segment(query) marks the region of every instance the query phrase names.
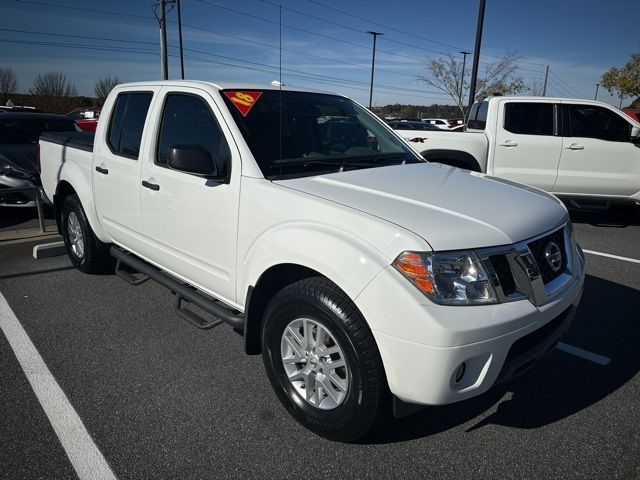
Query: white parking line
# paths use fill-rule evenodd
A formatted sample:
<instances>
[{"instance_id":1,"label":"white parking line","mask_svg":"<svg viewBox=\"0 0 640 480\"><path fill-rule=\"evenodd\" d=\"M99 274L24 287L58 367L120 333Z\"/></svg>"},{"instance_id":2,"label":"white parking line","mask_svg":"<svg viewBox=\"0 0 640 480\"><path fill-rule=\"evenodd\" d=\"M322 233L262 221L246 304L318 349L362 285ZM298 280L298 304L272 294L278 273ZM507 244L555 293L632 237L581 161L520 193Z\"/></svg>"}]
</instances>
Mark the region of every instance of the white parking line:
<instances>
[{"instance_id":1,"label":"white parking line","mask_svg":"<svg viewBox=\"0 0 640 480\"><path fill-rule=\"evenodd\" d=\"M588 253L594 255L606 257L633 263L637 263L640 264L640 260L632 258L626 257L600 252L588 250L582 250L586 253Z\"/></svg>"},{"instance_id":2,"label":"white parking line","mask_svg":"<svg viewBox=\"0 0 640 480\"><path fill-rule=\"evenodd\" d=\"M574 346L567 344L563 342L559 342L556 346L557 349L593 362L603 366L609 364L611 360L607 357L602 356Z\"/></svg>"},{"instance_id":3,"label":"white parking line","mask_svg":"<svg viewBox=\"0 0 640 480\"><path fill-rule=\"evenodd\" d=\"M82 480L92 480L96 479L111 480L116 480L114 473L92 439L78 415L51 373L2 294L0 292L0 326L17 358L78 476Z\"/></svg>"}]
</instances>

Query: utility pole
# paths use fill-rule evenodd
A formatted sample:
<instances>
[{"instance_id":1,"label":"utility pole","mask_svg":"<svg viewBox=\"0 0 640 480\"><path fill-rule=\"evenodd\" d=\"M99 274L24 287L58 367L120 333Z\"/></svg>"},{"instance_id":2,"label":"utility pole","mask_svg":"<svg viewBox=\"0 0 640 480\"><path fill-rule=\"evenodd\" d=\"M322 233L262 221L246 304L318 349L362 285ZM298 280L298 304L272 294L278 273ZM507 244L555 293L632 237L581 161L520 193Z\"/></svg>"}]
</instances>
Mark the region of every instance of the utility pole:
<instances>
[{"instance_id":1,"label":"utility pole","mask_svg":"<svg viewBox=\"0 0 640 480\"><path fill-rule=\"evenodd\" d=\"M161 71L161 80L168 80L168 68L167 47L166 24L166 6L167 0L159 0L160 13L159 20L160 27Z\"/></svg>"},{"instance_id":2,"label":"utility pole","mask_svg":"<svg viewBox=\"0 0 640 480\"><path fill-rule=\"evenodd\" d=\"M595 83L596 87L595 93L594 100L597 100L598 90L600 85L599 83Z\"/></svg>"},{"instance_id":3,"label":"utility pole","mask_svg":"<svg viewBox=\"0 0 640 480\"><path fill-rule=\"evenodd\" d=\"M463 102L463 87L465 74L466 62L466 56L472 52L461 51L460 52L463 56L463 65L462 70L460 87L460 91L459 95L461 105Z\"/></svg>"},{"instance_id":4,"label":"utility pole","mask_svg":"<svg viewBox=\"0 0 640 480\"><path fill-rule=\"evenodd\" d=\"M473 104L475 99L478 69L483 27L485 7L485 0L480 0L477 24L475 45L470 89L468 109L467 114L469 113Z\"/></svg>"},{"instance_id":5,"label":"utility pole","mask_svg":"<svg viewBox=\"0 0 640 480\"><path fill-rule=\"evenodd\" d=\"M184 66L183 47L183 43L182 28L180 0L176 0L177 8L178 23L179 39L180 62L181 72L181 79L184 80Z\"/></svg>"},{"instance_id":6,"label":"utility pole","mask_svg":"<svg viewBox=\"0 0 640 480\"><path fill-rule=\"evenodd\" d=\"M543 88L543 92L542 97L546 96L547 84L548 81L549 65L546 65L545 71L544 84Z\"/></svg>"},{"instance_id":7,"label":"utility pole","mask_svg":"<svg viewBox=\"0 0 640 480\"><path fill-rule=\"evenodd\" d=\"M370 111L372 107L373 82L374 78L375 58L376 48L376 42L377 36L384 35L383 33L372 31L365 32L373 36L373 50L372 59L371 78L370 89L369 106Z\"/></svg>"}]
</instances>

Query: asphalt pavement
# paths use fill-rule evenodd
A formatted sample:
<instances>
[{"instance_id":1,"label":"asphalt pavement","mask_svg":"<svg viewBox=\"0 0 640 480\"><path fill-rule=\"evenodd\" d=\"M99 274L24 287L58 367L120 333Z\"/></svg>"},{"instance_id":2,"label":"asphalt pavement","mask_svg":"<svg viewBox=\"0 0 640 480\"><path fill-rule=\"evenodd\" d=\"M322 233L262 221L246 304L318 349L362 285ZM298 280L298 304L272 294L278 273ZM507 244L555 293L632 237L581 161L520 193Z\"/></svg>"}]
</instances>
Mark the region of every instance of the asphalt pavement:
<instances>
[{"instance_id":1,"label":"asphalt pavement","mask_svg":"<svg viewBox=\"0 0 640 480\"><path fill-rule=\"evenodd\" d=\"M65 256L36 261L30 256L34 242L0 246L0 291L17 319L116 479L284 478L609 478L640 479L640 279L640 250L640 218L574 217L576 234L587 255L587 277L583 299L565 343L587 353L581 356L556 350L528 373L475 399L443 407L432 407L404 419L391 421L378 432L356 445L327 442L299 426L281 407L269 385L260 357L244 355L242 338L225 326L207 331L196 330L173 313L173 296L152 281L133 288L113 275L90 276L74 270ZM72 458L55 430L6 336L0 335L0 479L77 478ZM605 365L589 360L589 352L611 360ZM617 255L625 260L600 255Z\"/></svg>"}]
</instances>

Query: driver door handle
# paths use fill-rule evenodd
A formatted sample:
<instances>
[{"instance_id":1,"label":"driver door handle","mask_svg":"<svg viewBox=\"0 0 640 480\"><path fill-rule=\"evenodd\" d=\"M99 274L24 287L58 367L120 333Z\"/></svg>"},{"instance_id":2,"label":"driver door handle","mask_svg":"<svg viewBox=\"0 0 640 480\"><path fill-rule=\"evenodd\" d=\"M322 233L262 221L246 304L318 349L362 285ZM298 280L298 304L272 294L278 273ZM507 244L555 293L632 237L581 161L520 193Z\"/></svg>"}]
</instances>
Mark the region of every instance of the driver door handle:
<instances>
[{"instance_id":1,"label":"driver door handle","mask_svg":"<svg viewBox=\"0 0 640 480\"><path fill-rule=\"evenodd\" d=\"M108 170L108 169L100 167L101 166L96 166L95 169L98 172L102 174L107 175L109 171Z\"/></svg>"},{"instance_id":2,"label":"driver door handle","mask_svg":"<svg viewBox=\"0 0 640 480\"><path fill-rule=\"evenodd\" d=\"M500 146L509 147L515 147L519 145L515 142L508 140L504 142L499 144Z\"/></svg>"},{"instance_id":3,"label":"driver door handle","mask_svg":"<svg viewBox=\"0 0 640 480\"><path fill-rule=\"evenodd\" d=\"M143 186L152 190L157 191L160 189L160 186L157 184L152 183L145 180L142 181L142 186Z\"/></svg>"},{"instance_id":4,"label":"driver door handle","mask_svg":"<svg viewBox=\"0 0 640 480\"><path fill-rule=\"evenodd\" d=\"M583 150L584 148L584 146L574 143L565 148L567 149L572 150Z\"/></svg>"}]
</instances>

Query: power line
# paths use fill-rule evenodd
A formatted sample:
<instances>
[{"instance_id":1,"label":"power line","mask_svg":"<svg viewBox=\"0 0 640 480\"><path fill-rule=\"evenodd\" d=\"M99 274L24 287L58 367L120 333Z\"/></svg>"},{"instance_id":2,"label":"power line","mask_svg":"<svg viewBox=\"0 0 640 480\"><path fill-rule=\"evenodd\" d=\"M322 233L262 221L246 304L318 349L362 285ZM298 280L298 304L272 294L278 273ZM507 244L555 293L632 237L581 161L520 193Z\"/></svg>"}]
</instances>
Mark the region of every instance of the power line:
<instances>
[{"instance_id":1,"label":"power line","mask_svg":"<svg viewBox=\"0 0 640 480\"><path fill-rule=\"evenodd\" d=\"M53 4L32 0L13 0L17 2L38 5L59 8L81 11L106 14L136 18L153 19L153 17L149 16L145 16L133 14L129 14L121 12L108 11L95 9L91 9L82 7L74 7L62 5Z\"/></svg>"},{"instance_id":2,"label":"power line","mask_svg":"<svg viewBox=\"0 0 640 480\"><path fill-rule=\"evenodd\" d=\"M442 42L431 39L400 29L393 27L350 13L325 4L315 0L306 0L309 2L348 16L382 27L388 30L390 30L420 39L428 42L437 44L451 48L455 50L463 50L462 47L455 46Z\"/></svg>"},{"instance_id":3,"label":"power line","mask_svg":"<svg viewBox=\"0 0 640 480\"><path fill-rule=\"evenodd\" d=\"M291 25L283 24L281 25L286 28L299 31L316 36L327 39L355 46L369 50L370 46L326 35L315 32ZM230 7L224 6L204 0L197 0L197 1L206 5L214 7L259 20L269 23L279 25L279 22L238 10L234 9ZM411 60L422 64L422 60L410 56L384 50L378 48L378 52L382 52L391 55Z\"/></svg>"},{"instance_id":4,"label":"power line","mask_svg":"<svg viewBox=\"0 0 640 480\"><path fill-rule=\"evenodd\" d=\"M83 50L106 51L120 53L131 53L151 55L157 55L158 51L152 51L121 47L103 46L29 40L0 39L1 43L26 44L44 46L79 49ZM218 64L235 68L247 69L272 74L278 70L277 66L259 63L210 53L192 49L184 49L189 52L207 55L252 65L252 67L214 60L207 60L191 56L185 56L185 58L198 61ZM288 72L288 76L303 78L309 80L314 79L330 85L336 83L358 86L367 86L367 83L339 77L311 73L293 69L282 68ZM437 95L446 95L439 92L433 92L391 85L375 84L378 89L391 91L386 93L391 93L404 96L421 96L425 93L431 93ZM402 95L398 92L416 92ZM101 40L115 40L102 37ZM179 57L178 55L170 54L171 57ZM173 45L168 45L172 48L178 48ZM255 68L255 66L265 68Z\"/></svg>"},{"instance_id":5,"label":"power line","mask_svg":"<svg viewBox=\"0 0 640 480\"><path fill-rule=\"evenodd\" d=\"M582 98L589 98L589 97L581 93L571 85L566 82L562 79L556 74L552 71L550 71L551 75L559 82L567 86L569 90L571 90L575 96L576 95Z\"/></svg>"},{"instance_id":6,"label":"power line","mask_svg":"<svg viewBox=\"0 0 640 480\"><path fill-rule=\"evenodd\" d=\"M283 6L283 9L293 13L336 26L358 33L366 33L366 32L350 26L345 25L313 15ZM407 43L395 40L389 38L385 38L386 41L406 46L431 53L435 53L443 55L449 55L449 53L440 51L432 50ZM258 0L258 1L277 7L281 6L269 0Z\"/></svg>"}]
</instances>

